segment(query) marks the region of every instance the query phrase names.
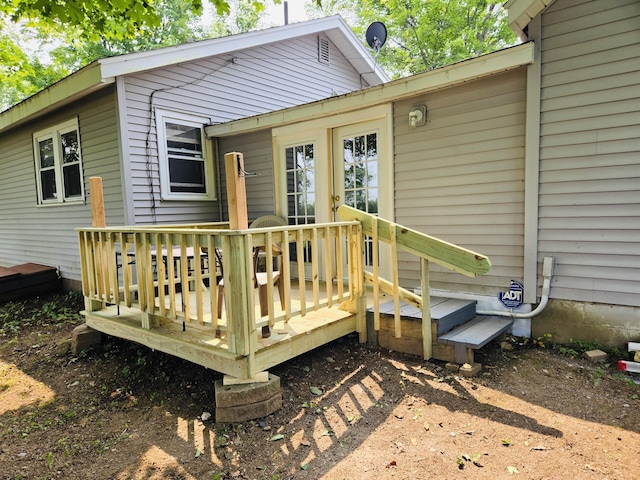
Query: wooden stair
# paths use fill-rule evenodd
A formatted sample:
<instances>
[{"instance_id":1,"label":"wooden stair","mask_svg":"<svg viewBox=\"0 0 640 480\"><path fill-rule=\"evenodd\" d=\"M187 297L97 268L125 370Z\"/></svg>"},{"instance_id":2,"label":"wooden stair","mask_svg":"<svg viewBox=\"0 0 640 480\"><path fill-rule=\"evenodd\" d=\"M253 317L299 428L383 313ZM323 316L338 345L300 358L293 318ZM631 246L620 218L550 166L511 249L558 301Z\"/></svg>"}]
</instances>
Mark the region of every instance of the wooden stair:
<instances>
[{"instance_id":1,"label":"wooden stair","mask_svg":"<svg viewBox=\"0 0 640 480\"><path fill-rule=\"evenodd\" d=\"M476 315L476 301L438 297L431 297L431 314L433 358L456 363L474 365L474 351L481 348L499 336L510 331L514 320L504 317ZM401 326L401 337L396 339L393 327L394 319L394 302L387 302L380 305L380 330L369 335L369 343L394 350L417 355L423 355L422 346L422 311L415 306L401 302L400 306ZM373 332L373 312L370 308L367 313L368 332Z\"/></svg>"}]
</instances>

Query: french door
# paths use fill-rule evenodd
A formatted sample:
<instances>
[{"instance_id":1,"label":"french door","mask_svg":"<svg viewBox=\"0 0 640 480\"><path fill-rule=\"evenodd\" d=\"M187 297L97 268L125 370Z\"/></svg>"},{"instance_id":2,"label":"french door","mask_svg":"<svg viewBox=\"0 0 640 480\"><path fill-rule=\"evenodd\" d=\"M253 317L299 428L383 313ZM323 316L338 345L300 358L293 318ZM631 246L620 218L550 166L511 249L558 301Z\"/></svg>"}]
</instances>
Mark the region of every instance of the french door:
<instances>
[{"instance_id":1,"label":"french door","mask_svg":"<svg viewBox=\"0 0 640 480\"><path fill-rule=\"evenodd\" d=\"M343 204L376 216L382 215L387 218L392 190L392 176L388 174L388 163L387 152L384 144L386 140L385 122L381 119L345 126L333 129L333 184L332 207L334 212ZM389 273L389 252L381 246L378 260L380 271L384 275ZM373 264L373 246L371 238L366 238L364 246L365 265L370 271Z\"/></svg>"}]
</instances>

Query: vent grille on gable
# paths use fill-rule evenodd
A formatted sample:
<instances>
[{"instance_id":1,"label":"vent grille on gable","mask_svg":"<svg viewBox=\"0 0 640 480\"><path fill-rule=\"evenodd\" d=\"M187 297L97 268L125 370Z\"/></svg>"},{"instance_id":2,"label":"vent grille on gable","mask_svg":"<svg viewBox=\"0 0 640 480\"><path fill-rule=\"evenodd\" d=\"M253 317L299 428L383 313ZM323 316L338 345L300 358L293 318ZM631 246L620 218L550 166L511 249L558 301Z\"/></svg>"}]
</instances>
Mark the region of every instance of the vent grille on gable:
<instances>
[{"instance_id":1,"label":"vent grille on gable","mask_svg":"<svg viewBox=\"0 0 640 480\"><path fill-rule=\"evenodd\" d=\"M318 37L318 59L320 63L326 64L330 63L329 40L325 38Z\"/></svg>"}]
</instances>

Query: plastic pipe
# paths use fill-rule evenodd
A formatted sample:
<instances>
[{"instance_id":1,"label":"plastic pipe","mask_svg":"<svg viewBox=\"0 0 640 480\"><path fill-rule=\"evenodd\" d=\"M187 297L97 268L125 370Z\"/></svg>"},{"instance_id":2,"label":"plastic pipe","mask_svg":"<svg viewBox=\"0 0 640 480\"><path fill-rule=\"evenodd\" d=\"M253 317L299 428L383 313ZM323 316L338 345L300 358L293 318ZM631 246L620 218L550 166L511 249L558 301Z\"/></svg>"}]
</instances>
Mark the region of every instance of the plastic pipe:
<instances>
[{"instance_id":1,"label":"plastic pipe","mask_svg":"<svg viewBox=\"0 0 640 480\"><path fill-rule=\"evenodd\" d=\"M549 299L551 276L552 278L554 261L553 257L545 257L543 263L543 281L541 301L535 309L526 313L521 313L510 311L487 311L477 310L476 313L480 315L495 316L504 316L512 318L520 318L525 319L532 318L542 312L547 305Z\"/></svg>"}]
</instances>

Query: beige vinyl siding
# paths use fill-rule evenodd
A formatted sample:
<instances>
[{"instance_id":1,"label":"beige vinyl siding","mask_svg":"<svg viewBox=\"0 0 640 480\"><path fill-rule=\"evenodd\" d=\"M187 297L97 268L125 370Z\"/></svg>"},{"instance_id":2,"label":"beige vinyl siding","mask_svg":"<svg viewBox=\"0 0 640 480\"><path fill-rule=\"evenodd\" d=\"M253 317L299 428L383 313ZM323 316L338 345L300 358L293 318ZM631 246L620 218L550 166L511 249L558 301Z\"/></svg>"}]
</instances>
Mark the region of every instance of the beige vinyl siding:
<instances>
[{"instance_id":1,"label":"beige vinyl siding","mask_svg":"<svg viewBox=\"0 0 640 480\"><path fill-rule=\"evenodd\" d=\"M607 0L585 1L575 0L571 2L556 2L542 17L542 65L539 238L540 256L551 255L557 259L550 297L571 300L635 306L640 306L640 168L640 0Z\"/></svg>"},{"instance_id":2,"label":"beige vinyl siding","mask_svg":"<svg viewBox=\"0 0 640 480\"><path fill-rule=\"evenodd\" d=\"M394 106L395 156L395 202L397 222L428 234L489 256L493 266L487 275L474 279L431 266L431 288L493 295L508 287L510 279L523 280L524 161L525 103L526 73L524 69L476 81L471 84L444 90L398 103ZM409 288L419 286L419 264L412 256L400 255L399 272L402 283ZM408 126L408 113L413 105L427 105L427 124L413 129Z\"/></svg>"},{"instance_id":3,"label":"beige vinyl siding","mask_svg":"<svg viewBox=\"0 0 640 480\"><path fill-rule=\"evenodd\" d=\"M292 40L236 52L220 57L205 59L125 77L126 96L131 174L135 212L135 223L172 223L208 221L216 217L219 208L216 201L161 201L160 186L154 119L149 132L150 109L160 109L197 115L210 119L211 124L224 122L313 101L362 88L360 76L330 41L331 60L328 65L318 62L318 36L314 34ZM147 152L147 135L150 147ZM156 199L153 203L151 191ZM217 191L218 199L223 198Z\"/></svg>"},{"instance_id":4,"label":"beige vinyl siding","mask_svg":"<svg viewBox=\"0 0 640 480\"><path fill-rule=\"evenodd\" d=\"M103 180L107 223L113 225L123 224L122 192L120 181L118 146L115 111L115 97L112 87L99 92L54 114L19 128L2 136L0 149L3 153L0 163L0 251L0 266L9 266L30 262L59 267L63 277L72 280L80 280L79 254L76 227L91 225L91 211L88 194L85 203L77 204L37 206L37 199L32 136L34 132L76 117L79 121L85 189L87 195L89 176L100 176Z\"/></svg>"},{"instance_id":5,"label":"beige vinyl siding","mask_svg":"<svg viewBox=\"0 0 640 480\"><path fill-rule=\"evenodd\" d=\"M221 168L221 195L223 220L228 220L228 214L225 182L224 155L230 152L242 152L245 164L245 171L257 175L246 177L245 182L247 194L247 204L248 216L250 220L263 215L273 215L275 211L275 201L272 142L271 129L259 132L223 138L220 139L218 148Z\"/></svg>"}]
</instances>

